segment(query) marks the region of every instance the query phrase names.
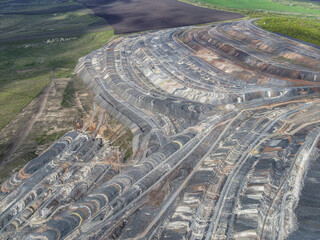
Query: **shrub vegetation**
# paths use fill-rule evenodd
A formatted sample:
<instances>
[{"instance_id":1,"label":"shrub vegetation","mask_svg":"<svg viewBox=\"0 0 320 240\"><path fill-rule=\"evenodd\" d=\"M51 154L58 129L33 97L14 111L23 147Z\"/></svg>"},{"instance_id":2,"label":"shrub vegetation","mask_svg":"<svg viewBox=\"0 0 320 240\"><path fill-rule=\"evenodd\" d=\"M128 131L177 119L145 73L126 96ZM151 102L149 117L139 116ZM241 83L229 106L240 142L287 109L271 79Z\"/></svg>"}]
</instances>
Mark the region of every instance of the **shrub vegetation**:
<instances>
[{"instance_id":1,"label":"shrub vegetation","mask_svg":"<svg viewBox=\"0 0 320 240\"><path fill-rule=\"evenodd\" d=\"M266 18L258 19L256 22L257 25L266 30L273 32L287 35L295 38L301 40L315 44L320 46L320 21L315 18L308 18L286 17L268 17Z\"/></svg>"}]
</instances>

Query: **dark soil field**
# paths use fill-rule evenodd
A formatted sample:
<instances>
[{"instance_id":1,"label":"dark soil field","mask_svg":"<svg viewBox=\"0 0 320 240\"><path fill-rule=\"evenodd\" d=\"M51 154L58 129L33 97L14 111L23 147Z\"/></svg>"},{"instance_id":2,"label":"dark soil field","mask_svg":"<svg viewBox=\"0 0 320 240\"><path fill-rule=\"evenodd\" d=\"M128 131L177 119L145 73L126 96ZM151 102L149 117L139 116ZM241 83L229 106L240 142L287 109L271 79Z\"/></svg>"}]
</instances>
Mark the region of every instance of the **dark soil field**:
<instances>
[{"instance_id":1,"label":"dark soil field","mask_svg":"<svg viewBox=\"0 0 320 240\"><path fill-rule=\"evenodd\" d=\"M156 29L182 26L214 22L239 18L244 17L239 14L209 9L198 7L174 0L76 0L92 10L97 16L102 17L107 20L107 22L113 26L115 34L136 32L140 31Z\"/></svg>"}]
</instances>

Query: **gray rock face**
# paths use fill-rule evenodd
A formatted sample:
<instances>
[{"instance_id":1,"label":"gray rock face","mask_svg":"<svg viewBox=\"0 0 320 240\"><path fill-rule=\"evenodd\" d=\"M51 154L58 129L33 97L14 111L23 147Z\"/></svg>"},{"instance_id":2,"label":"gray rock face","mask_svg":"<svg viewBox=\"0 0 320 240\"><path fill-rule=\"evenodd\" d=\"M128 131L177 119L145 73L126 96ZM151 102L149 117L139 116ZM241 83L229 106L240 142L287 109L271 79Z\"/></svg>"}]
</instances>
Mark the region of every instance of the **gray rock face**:
<instances>
[{"instance_id":1,"label":"gray rock face","mask_svg":"<svg viewBox=\"0 0 320 240\"><path fill-rule=\"evenodd\" d=\"M312 181L308 177L304 190L303 185L307 171L317 159L320 134L320 104L318 99L319 89L320 50L296 41L266 32L247 21L224 23L214 27L186 27L148 32L116 38L105 46L80 59L75 71L95 93L95 102L130 129L134 135L134 150L144 152L120 171L115 165L102 160L115 151L100 139L83 132L71 132L52 145L45 153L32 161L0 186L0 239L238 239L284 239L297 228L297 220L303 224L307 210L303 205L310 200L308 196L315 188L312 183L319 182L319 176L311 171ZM306 229L299 225L298 231L291 236L297 236ZM294 212L300 201L297 218Z\"/></svg>"}]
</instances>

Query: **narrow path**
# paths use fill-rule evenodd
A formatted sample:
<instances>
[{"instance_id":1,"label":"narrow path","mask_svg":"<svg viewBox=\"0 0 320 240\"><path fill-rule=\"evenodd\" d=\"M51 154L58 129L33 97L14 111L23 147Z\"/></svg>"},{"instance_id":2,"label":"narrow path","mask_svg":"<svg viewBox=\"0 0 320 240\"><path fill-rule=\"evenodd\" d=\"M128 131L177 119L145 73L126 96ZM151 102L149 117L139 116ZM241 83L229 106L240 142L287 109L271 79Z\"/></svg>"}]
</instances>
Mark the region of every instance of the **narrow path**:
<instances>
[{"instance_id":1,"label":"narrow path","mask_svg":"<svg viewBox=\"0 0 320 240\"><path fill-rule=\"evenodd\" d=\"M39 95L37 98L36 98L39 104L34 113L29 116L29 119L24 126L20 126L18 130L14 136L13 135L12 139L4 153L0 155L0 159L1 161L0 166L9 161L10 158L15 151L19 148L21 144L25 139L31 130L33 126L38 119L42 113L46 105L49 94L54 85L54 70L51 70L50 82Z\"/></svg>"}]
</instances>

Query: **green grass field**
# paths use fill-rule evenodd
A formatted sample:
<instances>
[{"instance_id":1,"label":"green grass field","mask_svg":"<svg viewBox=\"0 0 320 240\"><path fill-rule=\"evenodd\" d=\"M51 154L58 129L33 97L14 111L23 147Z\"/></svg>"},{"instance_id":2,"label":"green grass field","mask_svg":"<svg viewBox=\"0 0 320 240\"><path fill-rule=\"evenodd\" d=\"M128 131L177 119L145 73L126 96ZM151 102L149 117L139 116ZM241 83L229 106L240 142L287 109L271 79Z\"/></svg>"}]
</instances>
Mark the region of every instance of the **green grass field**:
<instances>
[{"instance_id":1,"label":"green grass field","mask_svg":"<svg viewBox=\"0 0 320 240\"><path fill-rule=\"evenodd\" d=\"M260 0L200 0L197 2L203 2L214 6L232 9L239 9L246 10L244 9L257 10L270 11L275 12L298 13L320 15L320 9L319 4L315 3L311 4L310 2L302 3L297 3L293 1L287 1L281 0L283 1Z\"/></svg>"},{"instance_id":2,"label":"green grass field","mask_svg":"<svg viewBox=\"0 0 320 240\"><path fill-rule=\"evenodd\" d=\"M0 129L3 127L31 101L34 97L38 95L41 91L49 82L49 74L51 69L61 68L68 69L63 71L57 70L57 76L62 77L71 73L79 58L96 49L104 45L113 35L113 30L87 34L77 37L71 37L70 40L62 41L59 39L49 41L47 40L37 40L24 42L2 44L0 48Z\"/></svg>"},{"instance_id":3,"label":"green grass field","mask_svg":"<svg viewBox=\"0 0 320 240\"><path fill-rule=\"evenodd\" d=\"M52 8L58 7L62 7L74 5L80 6L80 4L72 0L31 0L33 1L27 0L0 0L0 12L18 12L29 11L46 10Z\"/></svg>"},{"instance_id":4,"label":"green grass field","mask_svg":"<svg viewBox=\"0 0 320 240\"><path fill-rule=\"evenodd\" d=\"M91 11L83 7L73 0L35 0L31 1L11 0L0 0L0 12L15 12L16 14L0 15L0 129L7 125L14 117L38 95L49 82L50 69L55 69L55 77L64 77L70 75L74 68L79 58L104 45L113 35L113 29L102 19L93 15ZM44 14L19 14L21 12L39 11L44 10ZM76 6L77 10L73 11L65 11L65 6ZM45 13L48 10L57 9L55 13Z\"/></svg>"},{"instance_id":5,"label":"green grass field","mask_svg":"<svg viewBox=\"0 0 320 240\"><path fill-rule=\"evenodd\" d=\"M53 14L33 15L0 15L0 36L7 39L11 37L18 36L28 35L38 33L61 31L65 31L66 30L71 31L78 28L85 27L89 26L97 21L97 17L90 15L84 11L76 11L78 12L57 13Z\"/></svg>"},{"instance_id":6,"label":"green grass field","mask_svg":"<svg viewBox=\"0 0 320 240\"><path fill-rule=\"evenodd\" d=\"M6 125L15 115L35 98L49 82L49 74L40 74L34 77L24 79L20 81L11 81L7 84L0 85L0 118L1 120L0 125L0 129Z\"/></svg>"},{"instance_id":7,"label":"green grass field","mask_svg":"<svg viewBox=\"0 0 320 240\"><path fill-rule=\"evenodd\" d=\"M287 35L301 40L315 44L320 45L320 20L318 19L297 18L291 17L266 17L268 18L263 18L256 21L256 24L265 30L273 32Z\"/></svg>"}]
</instances>

